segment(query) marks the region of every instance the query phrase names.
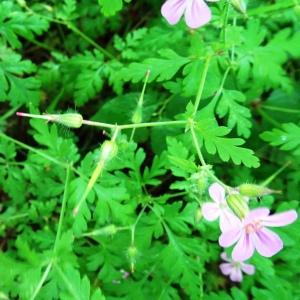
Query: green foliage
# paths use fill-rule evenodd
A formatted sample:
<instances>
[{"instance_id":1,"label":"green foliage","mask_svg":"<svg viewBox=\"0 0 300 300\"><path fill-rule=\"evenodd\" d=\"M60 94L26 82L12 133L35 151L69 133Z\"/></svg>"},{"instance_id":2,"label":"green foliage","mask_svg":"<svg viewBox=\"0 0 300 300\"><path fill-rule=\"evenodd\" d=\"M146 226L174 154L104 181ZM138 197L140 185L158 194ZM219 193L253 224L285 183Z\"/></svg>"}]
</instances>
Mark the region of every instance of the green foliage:
<instances>
[{"instance_id":1,"label":"green foliage","mask_svg":"<svg viewBox=\"0 0 300 300\"><path fill-rule=\"evenodd\" d=\"M249 149L241 147L240 146L244 144L244 140L240 138L230 138L225 136L229 134L231 130L229 128L222 126L216 126L214 120L210 119L204 119L197 123L196 128L200 140L202 140L205 147L208 153L213 154L218 153L221 159L226 162L230 159L236 164L238 165L242 163L248 167L259 167L259 161L257 157L255 157L253 151Z\"/></svg>"},{"instance_id":2,"label":"green foliage","mask_svg":"<svg viewBox=\"0 0 300 300\"><path fill-rule=\"evenodd\" d=\"M163 81L171 79L177 72L182 66L189 62L189 59L184 57L179 56L178 54L171 49L164 49L159 51L160 58L150 58L145 60L141 63L132 63L126 68L122 70L122 75L126 81L138 82L142 80L145 76L145 71L150 70L150 76L149 81L155 80L159 81Z\"/></svg>"},{"instance_id":3,"label":"green foliage","mask_svg":"<svg viewBox=\"0 0 300 300\"><path fill-rule=\"evenodd\" d=\"M23 78L26 76L35 72L36 71L36 67L31 61L27 60L22 60L21 56L17 54L12 50L0 45L0 82L1 86L0 97L0 102L8 100L15 106L22 104L29 104L29 102L33 103L36 105L39 101L40 96L39 94L40 82L35 78L30 76Z\"/></svg>"},{"instance_id":4,"label":"green foliage","mask_svg":"<svg viewBox=\"0 0 300 300\"><path fill-rule=\"evenodd\" d=\"M299 299L300 225L299 220L286 228L273 228L283 241L285 247L274 257L262 257L256 253L249 261L257 269L252 276L245 274L241 284L232 282L220 272L219 223L204 220L201 205L211 200L207 188L216 181L224 183L227 189L246 183L261 184L269 177L268 187L282 192L249 201L250 207L267 207L277 212L295 209L299 212L300 156L300 106L299 71L300 43L299 8L294 0L248 0L247 18L235 11L228 0L205 1L212 10L212 21L199 29L188 29L184 20L171 27L162 17L160 11L162 1L98 0L69 0L59 1L5 0L0 3L0 276L0 299L41 300L76 299L80 300L153 299L237 300L256 299ZM71 130L53 122L51 115L75 111L85 120L80 128ZM113 138L119 150L113 158L104 162L100 158L102 144ZM141 123L131 124L138 104L141 112ZM17 111L40 115L40 119L21 118ZM87 190L88 194L77 211L78 203ZM148 70L151 74L141 96Z\"/></svg>"},{"instance_id":5,"label":"green foliage","mask_svg":"<svg viewBox=\"0 0 300 300\"><path fill-rule=\"evenodd\" d=\"M229 90L224 90L222 93L221 99L219 100L219 104L217 110L218 115L222 118L228 114L228 119L227 123L229 128L234 128L236 125L238 135L244 136L247 139L250 135L250 129L252 125L250 120L251 116L250 109L240 104L246 101L245 96L241 93L237 91Z\"/></svg>"},{"instance_id":6,"label":"green foliage","mask_svg":"<svg viewBox=\"0 0 300 300\"><path fill-rule=\"evenodd\" d=\"M293 123L286 123L281 126L281 129L275 128L271 131L267 131L261 134L261 138L265 141L269 142L271 146L279 146L281 150L290 151L292 151L294 155L299 155L300 153L300 138L299 140L300 132L300 127Z\"/></svg>"},{"instance_id":7,"label":"green foliage","mask_svg":"<svg viewBox=\"0 0 300 300\"><path fill-rule=\"evenodd\" d=\"M106 16L110 16L114 15L117 11L121 10L123 5L123 0L98 0L98 2L101 8L101 12Z\"/></svg>"}]
</instances>

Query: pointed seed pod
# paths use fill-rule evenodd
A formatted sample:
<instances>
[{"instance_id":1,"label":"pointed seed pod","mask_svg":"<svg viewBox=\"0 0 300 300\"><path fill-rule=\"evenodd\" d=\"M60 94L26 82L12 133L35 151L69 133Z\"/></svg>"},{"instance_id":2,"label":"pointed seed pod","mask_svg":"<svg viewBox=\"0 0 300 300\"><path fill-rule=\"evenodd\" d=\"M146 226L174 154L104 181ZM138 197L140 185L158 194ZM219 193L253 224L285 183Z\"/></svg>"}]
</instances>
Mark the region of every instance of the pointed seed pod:
<instances>
[{"instance_id":1,"label":"pointed seed pod","mask_svg":"<svg viewBox=\"0 0 300 300\"><path fill-rule=\"evenodd\" d=\"M111 141L105 141L102 146L100 160L106 162L110 160L115 156L116 156L118 149L117 145L115 141L109 140Z\"/></svg>"},{"instance_id":2,"label":"pointed seed pod","mask_svg":"<svg viewBox=\"0 0 300 300\"><path fill-rule=\"evenodd\" d=\"M244 0L231 0L231 5L239 12L243 14L246 14L246 10L247 8L246 4Z\"/></svg>"},{"instance_id":3,"label":"pointed seed pod","mask_svg":"<svg viewBox=\"0 0 300 300\"><path fill-rule=\"evenodd\" d=\"M239 191L241 195L251 197L258 197L274 193L278 193L278 191L275 191L263 186L258 185L254 184L243 184L238 187L238 191Z\"/></svg>"},{"instance_id":4,"label":"pointed seed pod","mask_svg":"<svg viewBox=\"0 0 300 300\"><path fill-rule=\"evenodd\" d=\"M88 233L84 234L84 236L110 236L116 234L118 230L116 226L113 224L106 226L101 228Z\"/></svg>"},{"instance_id":5,"label":"pointed seed pod","mask_svg":"<svg viewBox=\"0 0 300 300\"><path fill-rule=\"evenodd\" d=\"M127 250L127 254L130 264L131 272L133 273L135 270L136 256L137 258L138 252L137 248L133 245L131 245Z\"/></svg>"},{"instance_id":6,"label":"pointed seed pod","mask_svg":"<svg viewBox=\"0 0 300 300\"><path fill-rule=\"evenodd\" d=\"M247 203L243 197L239 194L232 194L227 197L227 202L229 206L237 216L241 219L242 219L248 214L249 210L248 204Z\"/></svg>"},{"instance_id":7,"label":"pointed seed pod","mask_svg":"<svg viewBox=\"0 0 300 300\"><path fill-rule=\"evenodd\" d=\"M133 125L134 124L138 124L142 122L142 106L140 105L138 105L135 110L131 120L132 120Z\"/></svg>"},{"instance_id":8,"label":"pointed seed pod","mask_svg":"<svg viewBox=\"0 0 300 300\"><path fill-rule=\"evenodd\" d=\"M195 213L194 218L194 220L196 224L200 222L203 217L203 216L201 208L198 208Z\"/></svg>"}]
</instances>

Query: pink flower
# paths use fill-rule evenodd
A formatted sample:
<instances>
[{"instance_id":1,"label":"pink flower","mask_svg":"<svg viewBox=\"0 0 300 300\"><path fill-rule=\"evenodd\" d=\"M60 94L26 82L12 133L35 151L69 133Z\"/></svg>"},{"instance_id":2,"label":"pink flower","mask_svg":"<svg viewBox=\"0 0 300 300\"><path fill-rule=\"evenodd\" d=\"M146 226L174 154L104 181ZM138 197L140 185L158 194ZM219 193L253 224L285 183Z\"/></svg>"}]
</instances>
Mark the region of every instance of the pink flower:
<instances>
[{"instance_id":1,"label":"pink flower","mask_svg":"<svg viewBox=\"0 0 300 300\"><path fill-rule=\"evenodd\" d=\"M211 13L209 8L204 0L168 0L162 5L161 12L164 18L172 25L177 24L184 13L186 24L191 28L197 28L209 22L211 18ZM211 2L216 2L220 0L205 0Z\"/></svg>"},{"instance_id":2,"label":"pink flower","mask_svg":"<svg viewBox=\"0 0 300 300\"><path fill-rule=\"evenodd\" d=\"M233 250L232 256L233 260L240 261L244 261L251 257L256 249L260 255L267 257L271 257L280 251L283 247L283 243L278 235L267 228L268 227L281 227L293 223L297 218L297 213L295 210L291 210L284 212L271 215L268 208L258 208L249 212L243 221L239 221L238 226L222 233L219 239L219 244L223 247L229 247L237 242Z\"/></svg>"},{"instance_id":3,"label":"pink flower","mask_svg":"<svg viewBox=\"0 0 300 300\"><path fill-rule=\"evenodd\" d=\"M242 272L243 272L249 275L253 275L255 272L255 268L253 265L245 263L241 261L235 261L228 258L225 252L221 253L221 258L227 263L221 263L220 265L220 269L223 274L227 276L229 276L230 280L234 282L240 282L243 280L243 276Z\"/></svg>"},{"instance_id":4,"label":"pink flower","mask_svg":"<svg viewBox=\"0 0 300 300\"><path fill-rule=\"evenodd\" d=\"M215 183L209 186L209 193L210 197L215 201L213 202L207 202L202 205L202 213L205 219L209 221L213 221L219 218L220 220L220 228L222 232L227 231L234 227L238 226L240 224L240 220L238 218L231 210L228 206L226 201L225 194L225 190L219 183Z\"/></svg>"}]
</instances>

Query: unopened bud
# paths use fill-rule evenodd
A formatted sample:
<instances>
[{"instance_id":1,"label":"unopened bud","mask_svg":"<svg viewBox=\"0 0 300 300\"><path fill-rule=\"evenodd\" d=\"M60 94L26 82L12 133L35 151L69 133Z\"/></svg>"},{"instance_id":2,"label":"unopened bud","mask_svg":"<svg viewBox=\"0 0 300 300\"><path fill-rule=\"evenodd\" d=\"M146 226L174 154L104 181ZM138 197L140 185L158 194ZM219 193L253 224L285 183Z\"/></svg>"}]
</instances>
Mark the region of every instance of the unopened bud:
<instances>
[{"instance_id":1,"label":"unopened bud","mask_svg":"<svg viewBox=\"0 0 300 300\"><path fill-rule=\"evenodd\" d=\"M272 190L266 187L258 185L252 184L243 184L238 187L238 189L239 193L244 196L253 197L258 197L274 193L279 193L279 191Z\"/></svg>"},{"instance_id":2,"label":"unopened bud","mask_svg":"<svg viewBox=\"0 0 300 300\"><path fill-rule=\"evenodd\" d=\"M246 12L247 7L245 1L243 0L231 0L231 5L239 12L243 14L247 13Z\"/></svg>"},{"instance_id":3,"label":"unopened bud","mask_svg":"<svg viewBox=\"0 0 300 300\"><path fill-rule=\"evenodd\" d=\"M299 4L295 6L294 9L295 12L298 17L300 17L300 5Z\"/></svg>"},{"instance_id":4,"label":"unopened bud","mask_svg":"<svg viewBox=\"0 0 300 300\"><path fill-rule=\"evenodd\" d=\"M100 158L101 160L106 162L110 160L115 156L116 156L118 149L117 145L115 141L105 141L102 146L101 154Z\"/></svg>"},{"instance_id":5,"label":"unopened bud","mask_svg":"<svg viewBox=\"0 0 300 300\"><path fill-rule=\"evenodd\" d=\"M137 248L133 245L131 245L127 250L127 255L129 259L131 271L133 273L135 269L136 258L138 254L138 252Z\"/></svg>"},{"instance_id":6,"label":"unopened bud","mask_svg":"<svg viewBox=\"0 0 300 300\"><path fill-rule=\"evenodd\" d=\"M227 197L227 202L229 206L237 216L241 219L242 219L248 214L249 210L248 205L245 199L239 194L232 194Z\"/></svg>"},{"instance_id":7,"label":"unopened bud","mask_svg":"<svg viewBox=\"0 0 300 300\"><path fill-rule=\"evenodd\" d=\"M195 213L194 219L196 224L199 223L203 216L201 208L198 208Z\"/></svg>"},{"instance_id":8,"label":"unopened bud","mask_svg":"<svg viewBox=\"0 0 300 300\"><path fill-rule=\"evenodd\" d=\"M27 5L25 0L17 0L17 3L22 7L26 7Z\"/></svg>"},{"instance_id":9,"label":"unopened bud","mask_svg":"<svg viewBox=\"0 0 300 300\"><path fill-rule=\"evenodd\" d=\"M83 122L83 118L81 114L75 113L66 113L64 114L52 115L53 119L53 121L68 127L71 128L79 128L81 127Z\"/></svg>"}]
</instances>

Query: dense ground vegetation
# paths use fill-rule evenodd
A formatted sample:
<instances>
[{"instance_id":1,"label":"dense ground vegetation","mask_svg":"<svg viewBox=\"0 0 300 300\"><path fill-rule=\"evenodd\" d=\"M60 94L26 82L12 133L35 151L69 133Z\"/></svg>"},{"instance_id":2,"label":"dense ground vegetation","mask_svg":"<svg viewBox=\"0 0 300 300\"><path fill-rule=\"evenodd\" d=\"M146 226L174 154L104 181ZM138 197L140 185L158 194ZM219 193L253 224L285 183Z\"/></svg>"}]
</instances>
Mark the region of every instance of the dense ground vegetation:
<instances>
[{"instance_id":1,"label":"dense ground vegetation","mask_svg":"<svg viewBox=\"0 0 300 300\"><path fill-rule=\"evenodd\" d=\"M235 9L241 1L222 0L208 3L213 17L207 25L191 30L183 20L174 26L169 25L159 12L163 1L153 0L67 0L62 1L6 0L0 2L0 299L100 299L145 299L278 300L300 299L300 221L274 230L283 240L284 248L271 258L256 253L247 261L255 267L254 275L245 275L242 282L233 282L220 271L222 249L218 241L221 232L217 222L207 222L200 207L211 200L208 190L216 181L228 191L245 183L262 184L277 192L255 192L248 202L249 208L268 207L272 213L299 209L300 193L300 3L296 0L249 0L245 14ZM39 115L49 120L16 117L16 111ZM80 114L85 119L99 123L83 125ZM232 248L225 249L229 257Z\"/></svg>"}]
</instances>

